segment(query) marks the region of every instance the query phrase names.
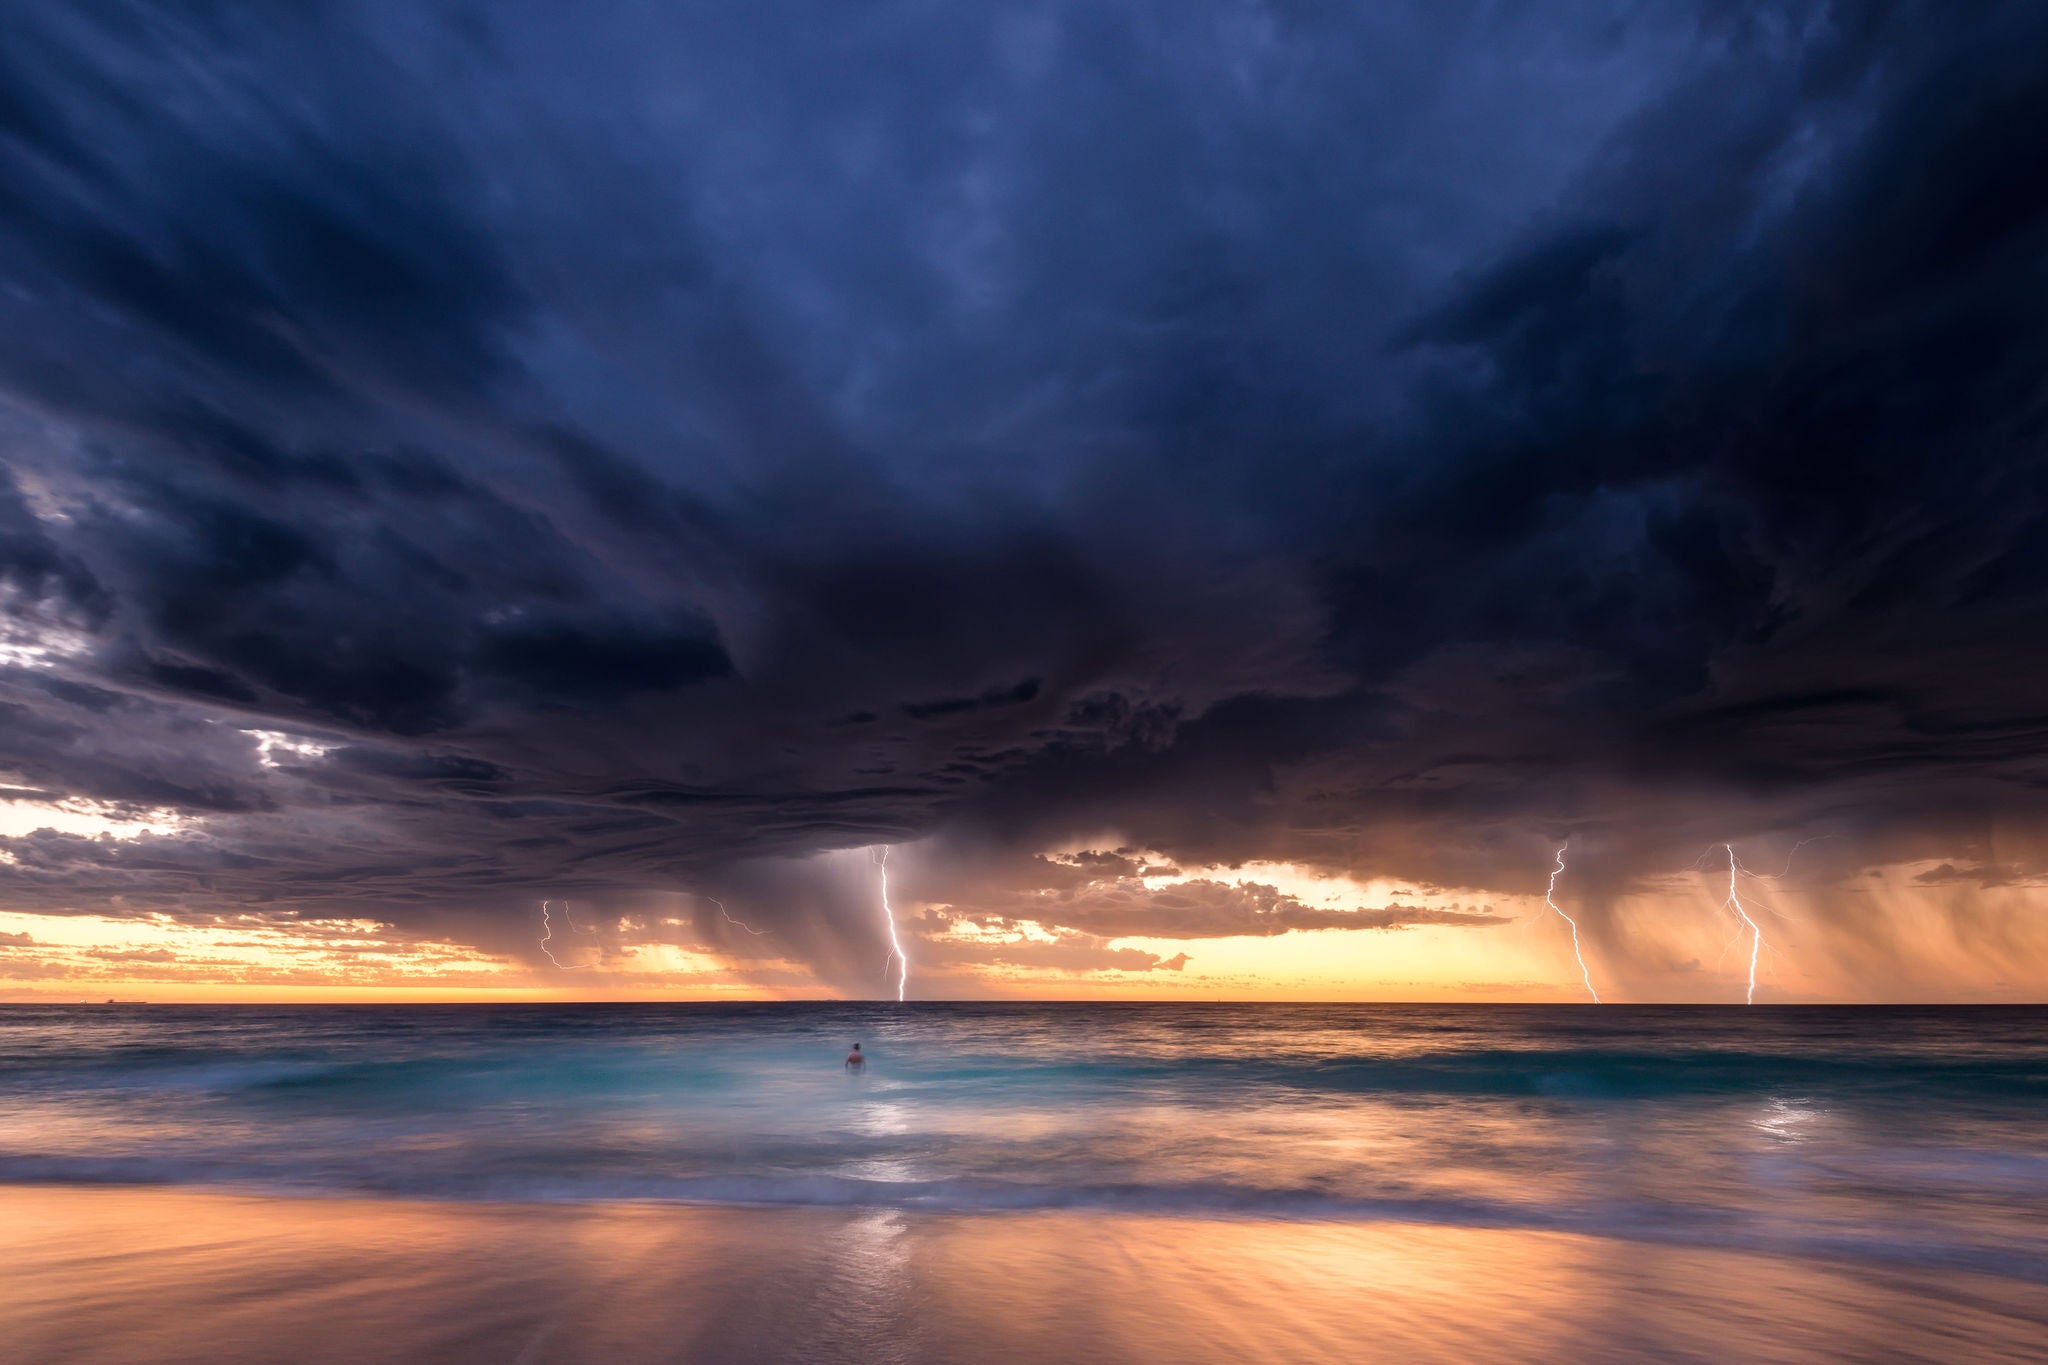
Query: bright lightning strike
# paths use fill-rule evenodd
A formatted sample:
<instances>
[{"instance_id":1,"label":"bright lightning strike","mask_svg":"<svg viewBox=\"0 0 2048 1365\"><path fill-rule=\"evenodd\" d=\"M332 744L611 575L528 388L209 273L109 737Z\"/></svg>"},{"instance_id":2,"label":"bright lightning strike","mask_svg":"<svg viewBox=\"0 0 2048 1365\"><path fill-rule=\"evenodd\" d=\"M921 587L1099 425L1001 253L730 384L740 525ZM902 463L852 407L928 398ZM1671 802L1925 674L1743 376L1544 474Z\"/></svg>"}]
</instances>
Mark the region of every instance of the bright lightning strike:
<instances>
[{"instance_id":1,"label":"bright lightning strike","mask_svg":"<svg viewBox=\"0 0 2048 1365\"><path fill-rule=\"evenodd\" d=\"M1746 1003L1754 1004L1758 961L1763 943L1760 926L1751 918L1739 897L1737 886L1737 876L1747 871L1741 867L1732 848L1732 843L1723 843L1729 862L1728 894L1723 906L1730 909L1751 932L1752 937Z\"/></svg>"},{"instance_id":2,"label":"bright lightning strike","mask_svg":"<svg viewBox=\"0 0 2048 1365\"><path fill-rule=\"evenodd\" d=\"M563 970L578 970L587 969L600 964L594 962L581 964L563 964L555 956L549 945L552 938L552 928L550 912L551 901L543 900L541 904L543 916L544 932L539 945L552 964ZM577 930L565 904L564 915L572 930Z\"/></svg>"},{"instance_id":3,"label":"bright lightning strike","mask_svg":"<svg viewBox=\"0 0 2048 1365\"><path fill-rule=\"evenodd\" d=\"M1557 881L1565 870L1565 855L1568 845L1561 845L1556 852L1555 868L1550 875L1545 899L1547 906L1570 926L1575 959L1580 967L1585 986L1594 1003L1600 1003L1600 998L1590 979L1590 974L1582 953L1578 928L1575 920L1563 911L1554 898Z\"/></svg>"},{"instance_id":4,"label":"bright lightning strike","mask_svg":"<svg viewBox=\"0 0 2048 1365\"><path fill-rule=\"evenodd\" d=\"M888 846L880 846L879 856L874 859L879 868L880 900L891 945L891 954L885 961L885 971L889 960L899 964L897 995L899 1003L904 1001L907 982L908 959L904 953L898 935L894 913L889 901L886 865Z\"/></svg>"}]
</instances>

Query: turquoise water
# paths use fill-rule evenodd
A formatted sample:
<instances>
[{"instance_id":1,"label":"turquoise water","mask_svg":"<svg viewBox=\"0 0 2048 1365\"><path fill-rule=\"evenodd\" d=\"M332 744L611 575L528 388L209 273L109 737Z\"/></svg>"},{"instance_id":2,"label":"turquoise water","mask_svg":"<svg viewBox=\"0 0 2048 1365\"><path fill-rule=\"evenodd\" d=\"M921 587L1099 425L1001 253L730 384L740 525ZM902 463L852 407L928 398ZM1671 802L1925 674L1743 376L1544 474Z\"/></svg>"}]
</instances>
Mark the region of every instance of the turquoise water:
<instances>
[{"instance_id":1,"label":"turquoise water","mask_svg":"<svg viewBox=\"0 0 2048 1365\"><path fill-rule=\"evenodd\" d=\"M1572 1231L1620 1239L1972 1270L2048 1282L2048 1010L1992 1008L1702 1008L1210 1005L781 1004L384 1007L0 1007L0 1182L172 1184L451 1200L649 1201L954 1209L1101 1208L1280 1219L1375 1220ZM857 1039L873 1059L865 1074L847 1075L839 1060Z\"/></svg>"}]
</instances>

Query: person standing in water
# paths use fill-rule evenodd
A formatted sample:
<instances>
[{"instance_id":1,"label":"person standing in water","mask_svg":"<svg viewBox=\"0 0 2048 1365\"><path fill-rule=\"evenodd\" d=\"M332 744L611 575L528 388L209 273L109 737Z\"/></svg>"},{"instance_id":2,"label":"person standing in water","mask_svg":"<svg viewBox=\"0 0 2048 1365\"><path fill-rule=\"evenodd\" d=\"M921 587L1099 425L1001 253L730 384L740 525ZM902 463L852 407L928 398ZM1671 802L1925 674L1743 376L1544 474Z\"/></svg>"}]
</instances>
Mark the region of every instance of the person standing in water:
<instances>
[{"instance_id":1,"label":"person standing in water","mask_svg":"<svg viewBox=\"0 0 2048 1365\"><path fill-rule=\"evenodd\" d=\"M845 1059L845 1068L849 1071L858 1072L864 1069L866 1061L861 1049L861 1045L857 1042L852 1045L852 1050Z\"/></svg>"}]
</instances>

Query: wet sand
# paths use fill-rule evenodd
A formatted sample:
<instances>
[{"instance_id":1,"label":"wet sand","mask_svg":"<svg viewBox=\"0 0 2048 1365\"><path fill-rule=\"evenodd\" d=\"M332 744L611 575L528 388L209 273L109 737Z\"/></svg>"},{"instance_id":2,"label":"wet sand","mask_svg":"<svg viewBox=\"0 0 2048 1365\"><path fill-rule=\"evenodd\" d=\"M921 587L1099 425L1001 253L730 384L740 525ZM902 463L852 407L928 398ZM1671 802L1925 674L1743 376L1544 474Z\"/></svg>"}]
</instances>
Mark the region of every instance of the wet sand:
<instances>
[{"instance_id":1,"label":"wet sand","mask_svg":"<svg viewBox=\"0 0 2048 1365\"><path fill-rule=\"evenodd\" d=\"M2048 1290L1989 1275L1808 1262L1544 1233L1428 1227L1055 1213L953 1215L864 1210L505 1205L250 1197L152 1189L0 1187L0 1339L9 1365L76 1365L423 1362L636 1365L640 1362L1247 1361L2038 1360L2048 1333Z\"/></svg>"}]
</instances>

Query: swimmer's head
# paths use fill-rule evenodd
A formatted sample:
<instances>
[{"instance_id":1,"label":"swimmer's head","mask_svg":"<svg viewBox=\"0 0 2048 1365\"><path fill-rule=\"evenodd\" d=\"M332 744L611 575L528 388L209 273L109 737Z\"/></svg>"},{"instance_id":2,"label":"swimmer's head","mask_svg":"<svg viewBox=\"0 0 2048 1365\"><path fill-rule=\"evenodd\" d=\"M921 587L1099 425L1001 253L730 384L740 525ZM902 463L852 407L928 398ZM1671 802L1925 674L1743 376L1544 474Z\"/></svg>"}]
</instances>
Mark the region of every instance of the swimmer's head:
<instances>
[{"instance_id":1,"label":"swimmer's head","mask_svg":"<svg viewBox=\"0 0 2048 1365\"><path fill-rule=\"evenodd\" d=\"M861 1050L861 1045L857 1042L852 1045L853 1051L857 1052Z\"/></svg>"}]
</instances>

